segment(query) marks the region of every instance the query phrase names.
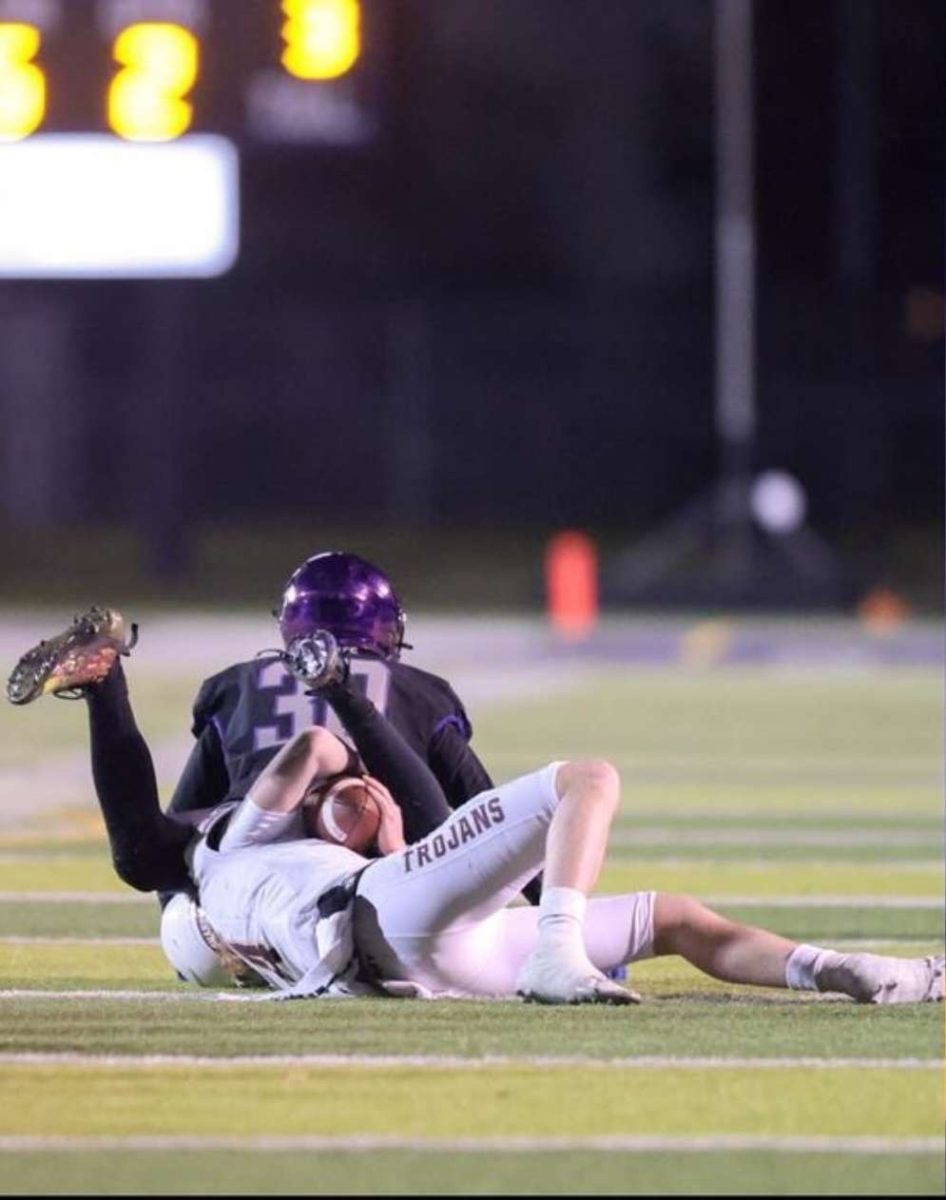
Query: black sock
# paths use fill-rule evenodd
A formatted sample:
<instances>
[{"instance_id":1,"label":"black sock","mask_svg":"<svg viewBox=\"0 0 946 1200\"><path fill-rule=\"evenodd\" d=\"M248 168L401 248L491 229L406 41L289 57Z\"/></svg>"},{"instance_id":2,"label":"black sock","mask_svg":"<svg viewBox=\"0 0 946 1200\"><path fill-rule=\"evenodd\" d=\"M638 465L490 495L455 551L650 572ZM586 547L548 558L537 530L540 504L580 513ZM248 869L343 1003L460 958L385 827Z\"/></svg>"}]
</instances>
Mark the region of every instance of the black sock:
<instances>
[{"instance_id":1,"label":"black sock","mask_svg":"<svg viewBox=\"0 0 946 1200\"><path fill-rule=\"evenodd\" d=\"M139 890L194 890L183 852L193 835L193 830L167 817L161 810L151 753L135 721L121 664L118 660L103 682L84 689L89 713L92 770L97 796L105 822L115 869L123 880Z\"/></svg>"}]
</instances>

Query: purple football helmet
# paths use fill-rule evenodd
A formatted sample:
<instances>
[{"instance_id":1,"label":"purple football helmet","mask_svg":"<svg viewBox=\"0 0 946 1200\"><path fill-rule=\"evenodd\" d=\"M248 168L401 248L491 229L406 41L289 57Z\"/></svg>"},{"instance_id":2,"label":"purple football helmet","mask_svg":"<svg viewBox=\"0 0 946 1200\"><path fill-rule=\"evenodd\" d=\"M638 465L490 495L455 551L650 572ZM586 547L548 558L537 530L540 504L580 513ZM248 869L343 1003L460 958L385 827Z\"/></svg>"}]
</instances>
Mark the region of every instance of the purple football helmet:
<instances>
[{"instance_id":1,"label":"purple football helmet","mask_svg":"<svg viewBox=\"0 0 946 1200\"><path fill-rule=\"evenodd\" d=\"M387 576L373 565L355 554L334 551L318 554L308 559L291 576L284 591L280 608L276 613L284 642L287 646L294 638L325 629L333 634L340 646L394 660L398 659L404 640L405 615Z\"/></svg>"}]
</instances>

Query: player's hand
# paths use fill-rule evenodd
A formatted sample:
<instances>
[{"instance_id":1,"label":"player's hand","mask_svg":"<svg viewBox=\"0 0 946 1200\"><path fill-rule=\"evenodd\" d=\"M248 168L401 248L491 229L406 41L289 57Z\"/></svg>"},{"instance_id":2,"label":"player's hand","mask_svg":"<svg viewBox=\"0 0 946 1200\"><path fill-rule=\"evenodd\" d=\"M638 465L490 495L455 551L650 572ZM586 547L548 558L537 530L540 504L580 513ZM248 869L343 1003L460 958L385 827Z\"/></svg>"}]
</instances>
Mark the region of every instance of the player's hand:
<instances>
[{"instance_id":1,"label":"player's hand","mask_svg":"<svg viewBox=\"0 0 946 1200\"><path fill-rule=\"evenodd\" d=\"M377 802L381 813L381 820L377 840L378 851L382 857L405 848L402 813L386 786L374 777L366 775L362 777L364 785Z\"/></svg>"}]
</instances>

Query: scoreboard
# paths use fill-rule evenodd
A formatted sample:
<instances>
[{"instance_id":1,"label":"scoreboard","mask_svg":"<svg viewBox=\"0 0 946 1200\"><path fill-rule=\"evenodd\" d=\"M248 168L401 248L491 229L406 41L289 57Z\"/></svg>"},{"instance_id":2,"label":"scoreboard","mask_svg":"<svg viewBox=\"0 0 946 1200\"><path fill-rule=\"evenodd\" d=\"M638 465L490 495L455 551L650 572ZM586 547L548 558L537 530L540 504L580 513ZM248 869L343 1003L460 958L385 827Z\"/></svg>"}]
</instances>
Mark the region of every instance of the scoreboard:
<instances>
[{"instance_id":1,"label":"scoreboard","mask_svg":"<svg viewBox=\"0 0 946 1200\"><path fill-rule=\"evenodd\" d=\"M192 133L218 133L234 140L357 145L371 140L378 128L385 0L0 0L0 144L20 141L42 133L101 133L136 142L168 142Z\"/></svg>"},{"instance_id":2,"label":"scoreboard","mask_svg":"<svg viewBox=\"0 0 946 1200\"><path fill-rule=\"evenodd\" d=\"M240 198L243 150L255 145L357 148L371 143L380 128L384 24L391 21L391 0L0 0L0 279L195 278L224 274L237 261L241 237Z\"/></svg>"}]
</instances>

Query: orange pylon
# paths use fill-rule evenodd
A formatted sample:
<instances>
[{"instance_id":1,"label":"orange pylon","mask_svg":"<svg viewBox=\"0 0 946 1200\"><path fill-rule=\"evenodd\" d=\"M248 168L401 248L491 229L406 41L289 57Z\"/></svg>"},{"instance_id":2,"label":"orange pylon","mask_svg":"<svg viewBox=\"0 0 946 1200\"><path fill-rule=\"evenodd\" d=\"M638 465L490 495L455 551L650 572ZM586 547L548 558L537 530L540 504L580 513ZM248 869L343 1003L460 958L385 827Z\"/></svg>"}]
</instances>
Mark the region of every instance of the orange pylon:
<instances>
[{"instance_id":1,"label":"orange pylon","mask_svg":"<svg viewBox=\"0 0 946 1200\"><path fill-rule=\"evenodd\" d=\"M545 562L547 612L551 624L562 636L570 640L581 640L592 632L596 624L599 610L597 549L591 538L579 531L563 531L553 536L547 546Z\"/></svg>"},{"instance_id":2,"label":"orange pylon","mask_svg":"<svg viewBox=\"0 0 946 1200\"><path fill-rule=\"evenodd\" d=\"M891 588L880 585L872 589L859 603L857 613L861 622L870 632L880 635L890 634L903 625L910 615L910 609L903 597Z\"/></svg>"}]
</instances>

